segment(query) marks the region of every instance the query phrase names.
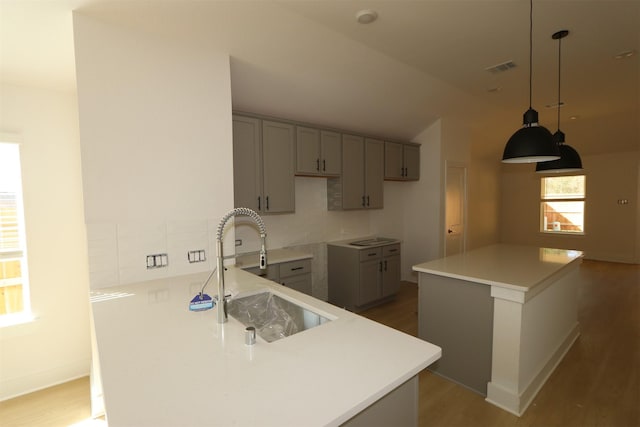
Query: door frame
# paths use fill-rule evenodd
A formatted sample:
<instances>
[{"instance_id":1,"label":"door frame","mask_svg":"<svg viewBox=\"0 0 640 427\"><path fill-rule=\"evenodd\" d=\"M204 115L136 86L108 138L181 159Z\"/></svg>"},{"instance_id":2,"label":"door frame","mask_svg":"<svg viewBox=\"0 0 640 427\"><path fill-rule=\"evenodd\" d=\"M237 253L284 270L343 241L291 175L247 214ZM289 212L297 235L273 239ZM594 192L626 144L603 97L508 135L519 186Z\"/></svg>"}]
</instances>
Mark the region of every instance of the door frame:
<instances>
[{"instance_id":1,"label":"door frame","mask_svg":"<svg viewBox=\"0 0 640 427\"><path fill-rule=\"evenodd\" d=\"M442 239L443 243L442 248L442 255L446 257L447 249L447 237L448 233L447 214L447 208L446 203L447 197L446 192L449 179L449 168L463 168L463 184L462 199L463 207L462 211L463 215L462 252L466 252L467 242L468 208L468 167L467 163L455 161L445 160L443 187L442 195L443 203L443 216Z\"/></svg>"}]
</instances>

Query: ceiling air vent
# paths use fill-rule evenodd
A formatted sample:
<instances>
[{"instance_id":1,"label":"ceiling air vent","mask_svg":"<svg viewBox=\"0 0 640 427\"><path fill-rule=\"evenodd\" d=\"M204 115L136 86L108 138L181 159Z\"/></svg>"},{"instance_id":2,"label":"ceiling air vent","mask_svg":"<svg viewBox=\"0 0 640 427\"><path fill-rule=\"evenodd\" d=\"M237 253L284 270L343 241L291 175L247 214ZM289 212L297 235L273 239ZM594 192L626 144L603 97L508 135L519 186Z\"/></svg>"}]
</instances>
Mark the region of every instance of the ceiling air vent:
<instances>
[{"instance_id":1,"label":"ceiling air vent","mask_svg":"<svg viewBox=\"0 0 640 427\"><path fill-rule=\"evenodd\" d=\"M485 70L490 72L494 74L504 72L516 67L516 64L511 60L486 68Z\"/></svg>"}]
</instances>

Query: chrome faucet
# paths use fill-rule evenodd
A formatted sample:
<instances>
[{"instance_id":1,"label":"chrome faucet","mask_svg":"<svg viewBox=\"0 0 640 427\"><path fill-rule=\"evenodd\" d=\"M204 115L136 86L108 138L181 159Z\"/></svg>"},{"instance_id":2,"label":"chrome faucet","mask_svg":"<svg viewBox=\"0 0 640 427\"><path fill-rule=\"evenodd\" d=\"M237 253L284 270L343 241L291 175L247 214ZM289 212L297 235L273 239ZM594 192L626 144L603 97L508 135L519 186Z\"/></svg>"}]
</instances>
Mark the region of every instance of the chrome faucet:
<instances>
[{"instance_id":1,"label":"chrome faucet","mask_svg":"<svg viewBox=\"0 0 640 427\"><path fill-rule=\"evenodd\" d=\"M262 218L254 211L248 208L241 207L232 210L225 214L218 226L217 233L217 257L218 303L217 319L218 323L223 323L227 322L228 318L225 295L224 269L223 262L223 231L227 221L232 217L243 215L248 216L258 225L261 239L261 248L259 254L259 265L261 270L265 270L267 266L266 241L266 230Z\"/></svg>"}]
</instances>

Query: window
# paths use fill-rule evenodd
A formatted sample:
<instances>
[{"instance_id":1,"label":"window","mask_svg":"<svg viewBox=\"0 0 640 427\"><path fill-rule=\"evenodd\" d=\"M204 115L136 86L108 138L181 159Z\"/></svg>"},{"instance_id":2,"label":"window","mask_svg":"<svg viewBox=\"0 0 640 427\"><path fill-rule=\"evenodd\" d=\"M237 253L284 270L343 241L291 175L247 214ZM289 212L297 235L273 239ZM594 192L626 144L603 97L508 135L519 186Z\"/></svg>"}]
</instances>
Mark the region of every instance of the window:
<instances>
[{"instance_id":1,"label":"window","mask_svg":"<svg viewBox=\"0 0 640 427\"><path fill-rule=\"evenodd\" d=\"M576 234L584 234L585 187L585 175L577 175L574 176L543 177L541 181L541 231L551 233Z\"/></svg>"},{"instance_id":2,"label":"window","mask_svg":"<svg viewBox=\"0 0 640 427\"><path fill-rule=\"evenodd\" d=\"M28 290L27 269L23 212L19 144L0 142L0 324L10 323L10 318L30 313L30 306Z\"/></svg>"}]
</instances>

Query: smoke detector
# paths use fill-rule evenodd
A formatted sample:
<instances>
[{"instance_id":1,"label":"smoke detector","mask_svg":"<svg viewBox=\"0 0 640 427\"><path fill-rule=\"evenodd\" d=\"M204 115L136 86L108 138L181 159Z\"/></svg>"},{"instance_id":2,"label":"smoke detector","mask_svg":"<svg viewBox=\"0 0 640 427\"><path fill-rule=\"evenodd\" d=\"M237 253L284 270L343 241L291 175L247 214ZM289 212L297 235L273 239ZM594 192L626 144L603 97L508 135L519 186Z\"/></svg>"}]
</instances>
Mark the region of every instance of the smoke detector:
<instances>
[{"instance_id":1,"label":"smoke detector","mask_svg":"<svg viewBox=\"0 0 640 427\"><path fill-rule=\"evenodd\" d=\"M361 10L357 12L355 16L358 23L363 24L368 24L373 22L378 18L378 14L374 10L366 9L365 10Z\"/></svg>"}]
</instances>

